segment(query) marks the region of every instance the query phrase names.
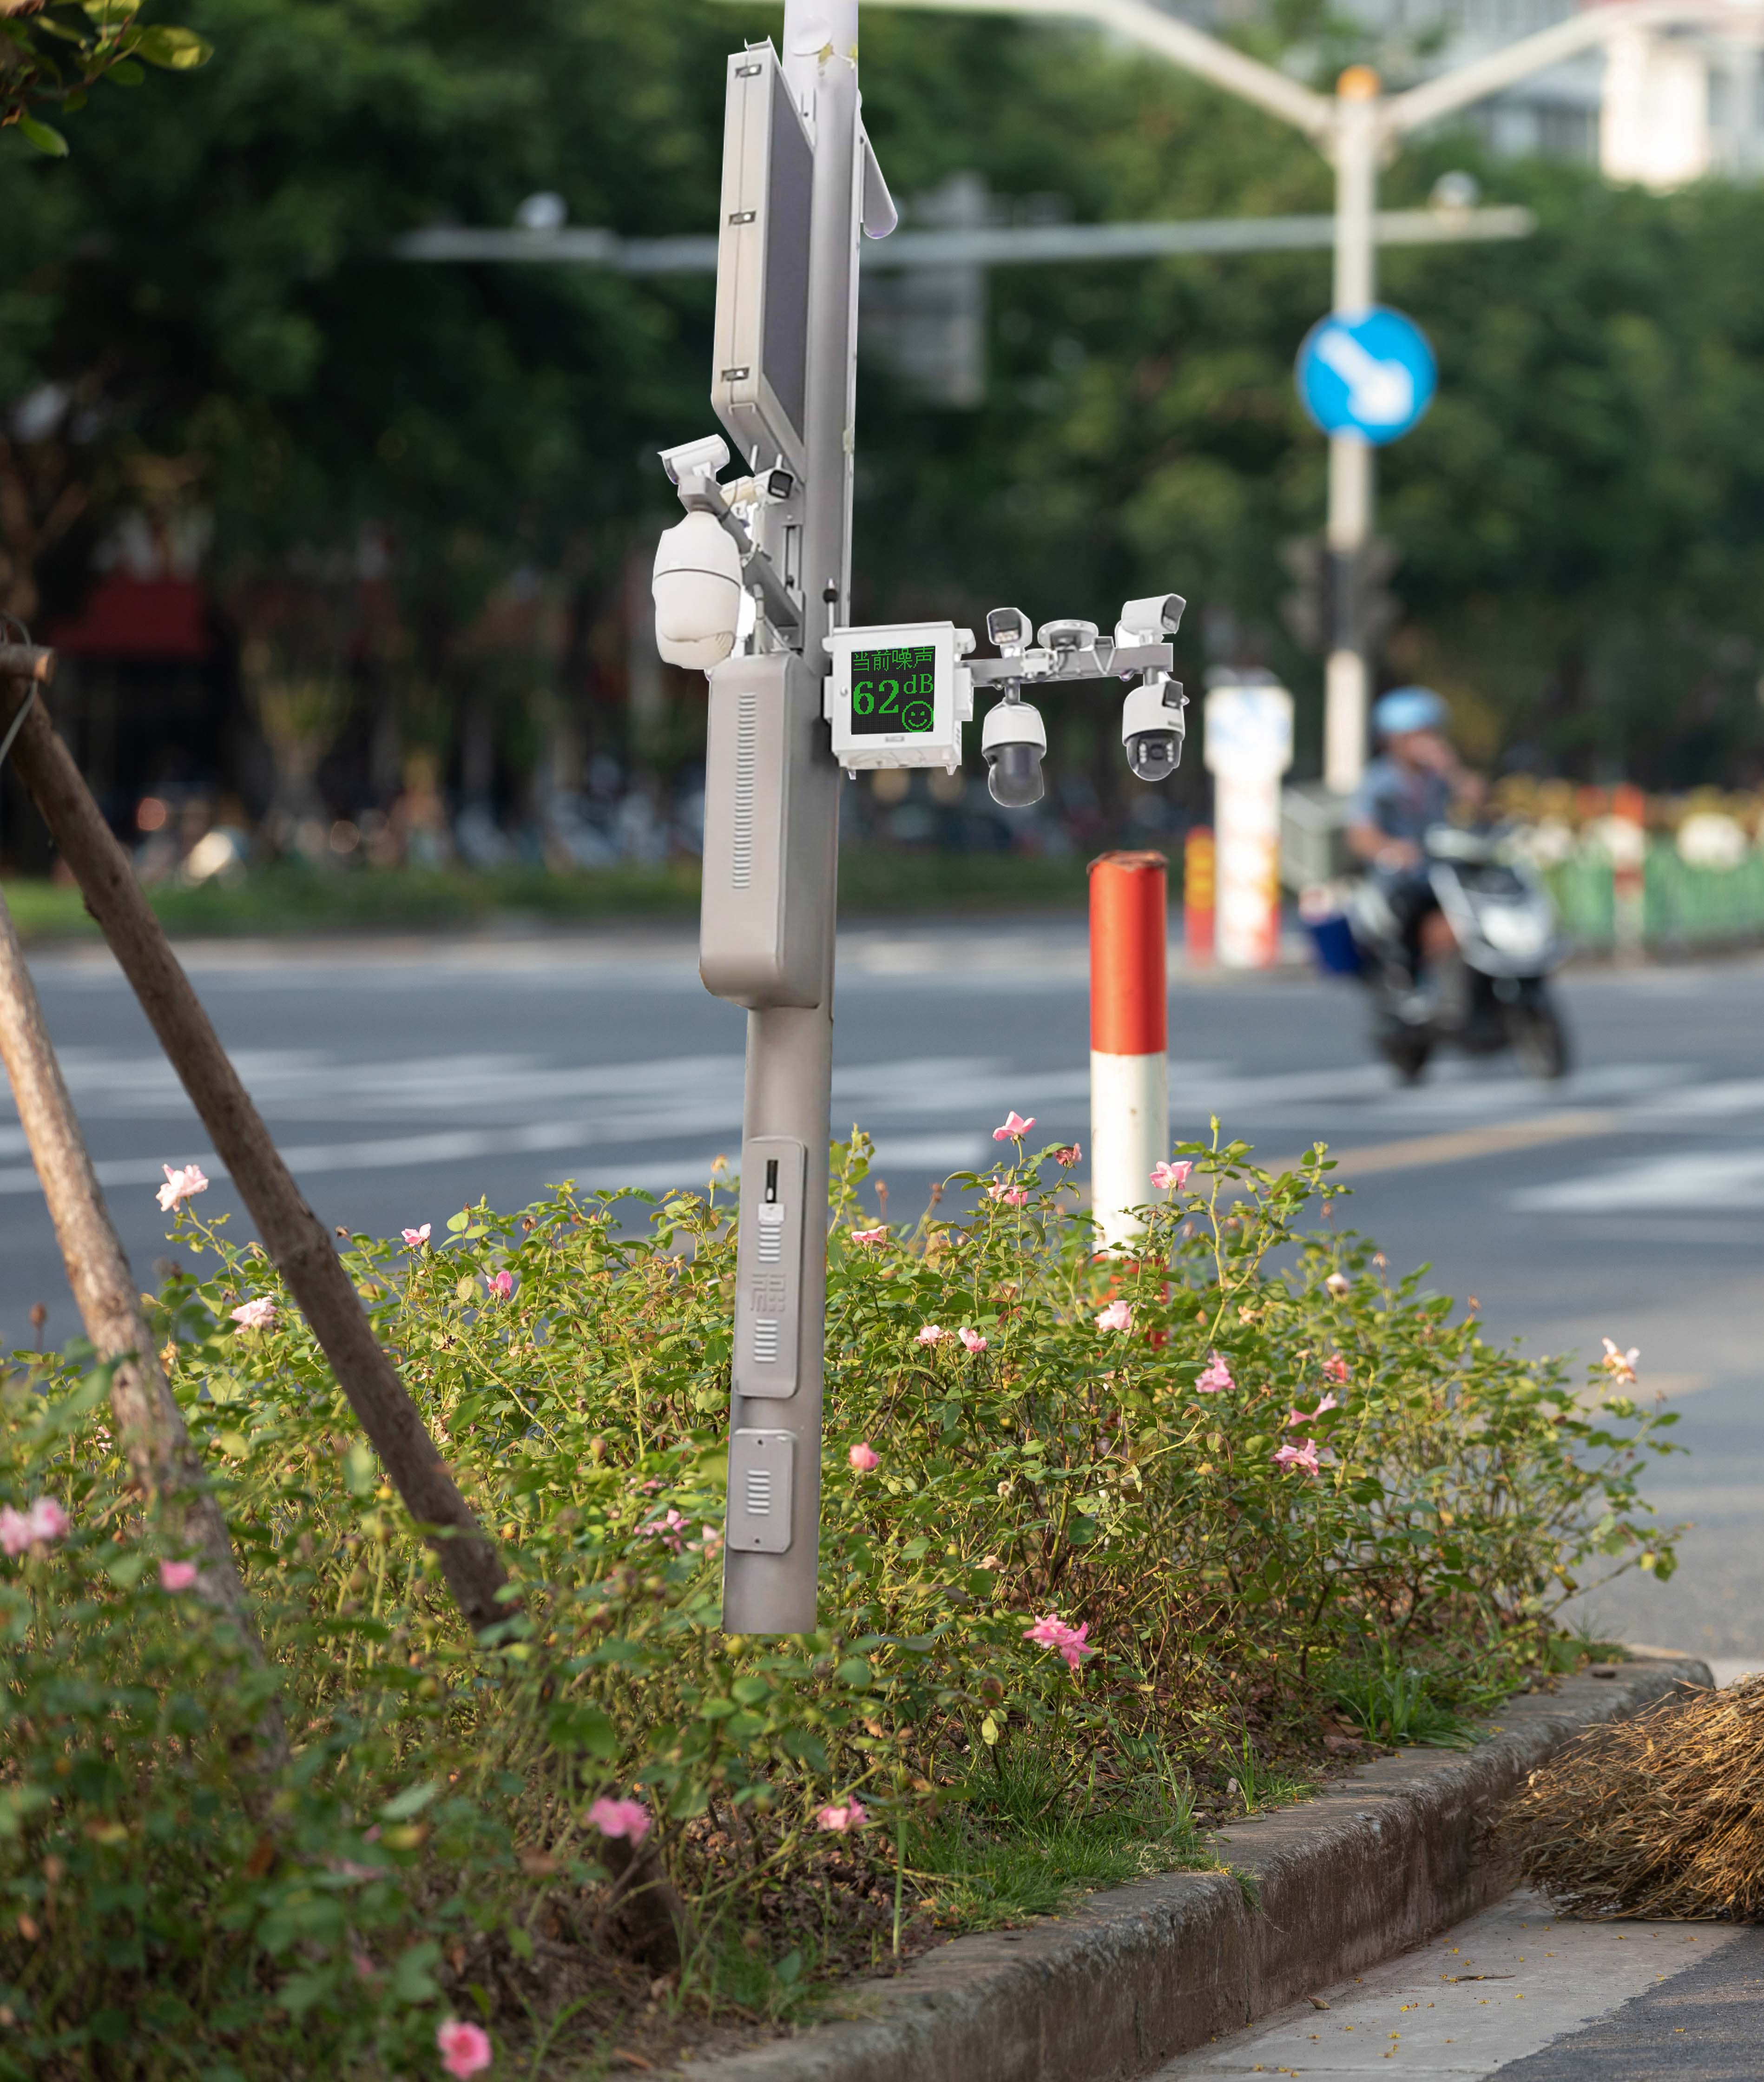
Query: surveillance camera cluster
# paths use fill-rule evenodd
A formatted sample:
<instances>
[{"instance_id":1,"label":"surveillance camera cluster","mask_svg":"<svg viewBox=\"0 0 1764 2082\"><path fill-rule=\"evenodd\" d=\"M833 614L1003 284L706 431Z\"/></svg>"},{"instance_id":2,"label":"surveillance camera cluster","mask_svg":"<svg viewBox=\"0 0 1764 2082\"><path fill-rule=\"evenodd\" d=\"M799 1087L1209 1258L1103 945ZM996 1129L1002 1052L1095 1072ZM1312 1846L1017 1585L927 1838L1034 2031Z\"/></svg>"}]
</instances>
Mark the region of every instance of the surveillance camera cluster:
<instances>
[{"instance_id":1,"label":"surveillance camera cluster","mask_svg":"<svg viewBox=\"0 0 1764 2082\"><path fill-rule=\"evenodd\" d=\"M963 725L973 719L975 689L988 688L1001 695L984 717L980 742L991 795L1003 807L1026 807L1042 799L1047 736L1042 715L1024 689L1113 677L1134 681L1123 703L1122 738L1130 768L1142 781L1163 782L1177 769L1184 741L1186 696L1172 675L1172 644L1186 603L1169 592L1126 601L1110 639L1089 621L1057 618L1035 627L1018 608L996 608L987 616L987 634L999 655L976 660L974 633L946 622L839 628L822 639L831 661L823 705L835 757L849 773L882 768L961 767ZM662 462L688 512L661 539L653 574L658 646L667 662L707 670L732 655L738 641L743 592L753 593L761 620L787 639L800 625L799 609L749 528L757 512L792 498L796 481L782 466L726 484L717 477L731 457L720 436L663 450Z\"/></svg>"},{"instance_id":2,"label":"surveillance camera cluster","mask_svg":"<svg viewBox=\"0 0 1764 2082\"><path fill-rule=\"evenodd\" d=\"M987 633L1000 654L996 660L977 661L970 668L975 684L997 686L1004 697L988 712L983 727L982 751L987 764L989 791L1002 806L1026 807L1045 793L1042 767L1047 744L1045 726L1038 709L1023 698L1024 686L1138 676L1123 704L1122 740L1130 769L1141 779L1156 782L1168 778L1179 765L1185 735L1186 698L1181 685L1171 677L1172 644L1186 604L1181 596L1171 593L1132 600L1123 605L1112 640L1102 638L1097 624L1075 618L1044 622L1031 643L1032 624L1018 608L994 609L987 617Z\"/></svg>"}]
</instances>

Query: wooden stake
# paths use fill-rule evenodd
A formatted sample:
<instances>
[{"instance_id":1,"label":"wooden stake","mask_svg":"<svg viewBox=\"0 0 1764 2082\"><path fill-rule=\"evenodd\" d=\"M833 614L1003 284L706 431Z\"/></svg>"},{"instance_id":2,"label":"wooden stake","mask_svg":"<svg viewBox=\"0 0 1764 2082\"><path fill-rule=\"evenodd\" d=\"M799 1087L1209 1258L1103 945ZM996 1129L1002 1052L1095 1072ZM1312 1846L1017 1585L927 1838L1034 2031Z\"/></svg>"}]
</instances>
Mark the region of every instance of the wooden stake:
<instances>
[{"instance_id":1,"label":"wooden stake","mask_svg":"<svg viewBox=\"0 0 1764 2082\"><path fill-rule=\"evenodd\" d=\"M0 656L32 679L0 681L0 736L29 702L11 757L206 1128L273 1260L324 1350L339 1384L412 1516L425 1527L454 1599L475 1632L509 1619L517 1610L497 1550L466 1502L390 1359L380 1346L330 1237L307 1204L213 1030L123 853L40 702L32 699L36 660L51 655L8 646Z\"/></svg>"},{"instance_id":2,"label":"wooden stake","mask_svg":"<svg viewBox=\"0 0 1764 2082\"><path fill-rule=\"evenodd\" d=\"M204 1486L199 1455L163 1374L137 1300L138 1290L104 1203L6 905L0 898L0 1051L86 1332L101 1359L112 1364L110 1401L124 1452L142 1490L164 1511L173 1536L198 1554L196 1593L231 1621L256 1663L263 1664L263 1650L221 1510ZM287 1761L285 1733L279 1707L272 1705L259 1721L264 1764L273 1771Z\"/></svg>"}]
</instances>

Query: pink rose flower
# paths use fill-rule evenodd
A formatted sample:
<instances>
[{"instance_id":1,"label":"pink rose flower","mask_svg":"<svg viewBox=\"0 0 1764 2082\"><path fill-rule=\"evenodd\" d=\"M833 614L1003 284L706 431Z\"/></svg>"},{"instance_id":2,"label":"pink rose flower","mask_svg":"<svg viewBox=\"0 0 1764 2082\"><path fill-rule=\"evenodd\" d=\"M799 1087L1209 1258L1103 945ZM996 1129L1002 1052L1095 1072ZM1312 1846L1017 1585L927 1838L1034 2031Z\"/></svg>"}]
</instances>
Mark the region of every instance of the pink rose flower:
<instances>
[{"instance_id":1,"label":"pink rose flower","mask_svg":"<svg viewBox=\"0 0 1764 2082\"><path fill-rule=\"evenodd\" d=\"M1055 1161L1066 1170L1074 1168L1081 1162L1081 1148L1077 1143L1055 1149Z\"/></svg>"},{"instance_id":2,"label":"pink rose flower","mask_svg":"<svg viewBox=\"0 0 1764 2082\"><path fill-rule=\"evenodd\" d=\"M1337 1354L1325 1360L1322 1368L1322 1373L1326 1380L1338 1384L1345 1384L1349 1378L1349 1368L1345 1359Z\"/></svg>"},{"instance_id":3,"label":"pink rose flower","mask_svg":"<svg viewBox=\"0 0 1764 2082\"><path fill-rule=\"evenodd\" d=\"M958 1331L958 1334L962 1343L969 1353L976 1354L988 1348L987 1338L964 1325Z\"/></svg>"},{"instance_id":4,"label":"pink rose flower","mask_svg":"<svg viewBox=\"0 0 1764 2082\"><path fill-rule=\"evenodd\" d=\"M1191 1160L1177 1162L1161 1161L1154 1167L1151 1174L1151 1183L1160 1190L1180 1191L1185 1184L1194 1168Z\"/></svg>"},{"instance_id":5,"label":"pink rose flower","mask_svg":"<svg viewBox=\"0 0 1764 2082\"><path fill-rule=\"evenodd\" d=\"M1272 1456L1275 1464L1283 1469L1297 1468L1312 1476L1319 1473L1318 1448L1316 1440L1308 1439L1296 1446L1290 1442L1282 1444Z\"/></svg>"},{"instance_id":6,"label":"pink rose flower","mask_svg":"<svg viewBox=\"0 0 1764 2082\"><path fill-rule=\"evenodd\" d=\"M32 1541L51 1544L65 1537L70 1528L70 1519L57 1500L49 1495L36 1499L30 1508L27 1521Z\"/></svg>"},{"instance_id":7,"label":"pink rose flower","mask_svg":"<svg viewBox=\"0 0 1764 2082\"><path fill-rule=\"evenodd\" d=\"M415 1250L429 1242L432 1233L432 1224L426 1223L417 1228L405 1228L402 1233L402 1241L408 1248Z\"/></svg>"},{"instance_id":8,"label":"pink rose flower","mask_svg":"<svg viewBox=\"0 0 1764 2082\"><path fill-rule=\"evenodd\" d=\"M1621 1351L1607 1335L1602 1340L1604 1352L1600 1363L1619 1384L1633 1384L1636 1380L1636 1363L1640 1358L1639 1348L1631 1347L1626 1352Z\"/></svg>"},{"instance_id":9,"label":"pink rose flower","mask_svg":"<svg viewBox=\"0 0 1764 2082\"><path fill-rule=\"evenodd\" d=\"M1133 1314L1131 1305L1123 1299L1117 1299L1096 1316L1096 1325L1100 1333L1126 1332L1132 1329Z\"/></svg>"},{"instance_id":10,"label":"pink rose flower","mask_svg":"<svg viewBox=\"0 0 1764 2082\"><path fill-rule=\"evenodd\" d=\"M848 1449L848 1461L853 1469L861 1473L869 1473L879 1465L879 1456L867 1442L859 1441Z\"/></svg>"},{"instance_id":11,"label":"pink rose flower","mask_svg":"<svg viewBox=\"0 0 1764 2082\"><path fill-rule=\"evenodd\" d=\"M1026 1188L1012 1185L996 1178L987 1187L987 1197L996 1202L1015 1207L1025 1205L1029 1195Z\"/></svg>"},{"instance_id":12,"label":"pink rose flower","mask_svg":"<svg viewBox=\"0 0 1764 2082\"><path fill-rule=\"evenodd\" d=\"M503 1270L490 1276L486 1283L491 1298L507 1299L512 1295L514 1287L514 1277L509 1271Z\"/></svg>"},{"instance_id":13,"label":"pink rose flower","mask_svg":"<svg viewBox=\"0 0 1764 2082\"><path fill-rule=\"evenodd\" d=\"M231 1319L242 1328L254 1331L267 1329L272 1325L277 1315L276 1305L267 1296L251 1298L229 1313Z\"/></svg>"},{"instance_id":14,"label":"pink rose flower","mask_svg":"<svg viewBox=\"0 0 1764 2082\"><path fill-rule=\"evenodd\" d=\"M208 1189L209 1182L196 1164L175 1170L171 1165L163 1165L166 1182L158 1189L158 1199L162 1211L171 1212L183 1200Z\"/></svg>"},{"instance_id":15,"label":"pink rose flower","mask_svg":"<svg viewBox=\"0 0 1764 2082\"><path fill-rule=\"evenodd\" d=\"M927 1323L916 1334L915 1342L920 1345L934 1347L947 1340L950 1334L937 1325Z\"/></svg>"},{"instance_id":16,"label":"pink rose flower","mask_svg":"<svg viewBox=\"0 0 1764 2082\"><path fill-rule=\"evenodd\" d=\"M588 1820L604 1836L612 1839L626 1839L634 1846L641 1843L652 1826L650 1814L641 1802L631 1799L615 1799L603 1797L592 1803L588 1812Z\"/></svg>"},{"instance_id":17,"label":"pink rose flower","mask_svg":"<svg viewBox=\"0 0 1764 2082\"><path fill-rule=\"evenodd\" d=\"M1009 1110L1005 1123L993 1132L994 1140L1020 1140L1035 1125L1034 1117L1022 1118L1013 1110Z\"/></svg>"},{"instance_id":18,"label":"pink rose flower","mask_svg":"<svg viewBox=\"0 0 1764 2082\"><path fill-rule=\"evenodd\" d=\"M688 1522L676 1508L670 1508L664 1516L638 1527L640 1535L658 1536L676 1553L682 1551L684 1532L689 1530Z\"/></svg>"},{"instance_id":19,"label":"pink rose flower","mask_svg":"<svg viewBox=\"0 0 1764 2082\"><path fill-rule=\"evenodd\" d=\"M822 1831L843 1833L863 1827L868 1820L867 1811L856 1798L853 1797L843 1802L827 1805L819 1810L815 1817L816 1827Z\"/></svg>"},{"instance_id":20,"label":"pink rose flower","mask_svg":"<svg viewBox=\"0 0 1764 2082\"><path fill-rule=\"evenodd\" d=\"M1198 1393L1215 1393L1235 1389L1236 1384L1227 1363L1217 1351L1211 1352L1209 1365L1198 1376L1195 1385Z\"/></svg>"},{"instance_id":21,"label":"pink rose flower","mask_svg":"<svg viewBox=\"0 0 1764 2082\"><path fill-rule=\"evenodd\" d=\"M888 1241L889 1231L886 1224L864 1229L853 1229L850 1233L852 1241L856 1245L865 1247L880 1247Z\"/></svg>"},{"instance_id":22,"label":"pink rose flower","mask_svg":"<svg viewBox=\"0 0 1764 2082\"><path fill-rule=\"evenodd\" d=\"M436 2029L436 2043L448 2074L457 2078L469 2078L490 2066L493 2057L490 2039L482 2027L473 2023L450 2019L442 2023Z\"/></svg>"},{"instance_id":23,"label":"pink rose flower","mask_svg":"<svg viewBox=\"0 0 1764 2082\"><path fill-rule=\"evenodd\" d=\"M8 1557L15 1557L26 1550L32 1543L29 1515L11 1507L0 1507L0 1548Z\"/></svg>"},{"instance_id":24,"label":"pink rose flower","mask_svg":"<svg viewBox=\"0 0 1764 2082\"><path fill-rule=\"evenodd\" d=\"M1087 1642L1088 1621L1075 1629L1059 1620L1056 1613L1050 1613L1038 1619L1023 1631L1025 1638L1058 1653L1072 1671L1079 1670L1083 1658L1099 1652Z\"/></svg>"},{"instance_id":25,"label":"pink rose flower","mask_svg":"<svg viewBox=\"0 0 1764 2082\"><path fill-rule=\"evenodd\" d=\"M168 1592L179 1593L188 1590L195 1584L197 1576L197 1566L189 1561L162 1560L158 1566L161 1587Z\"/></svg>"}]
</instances>

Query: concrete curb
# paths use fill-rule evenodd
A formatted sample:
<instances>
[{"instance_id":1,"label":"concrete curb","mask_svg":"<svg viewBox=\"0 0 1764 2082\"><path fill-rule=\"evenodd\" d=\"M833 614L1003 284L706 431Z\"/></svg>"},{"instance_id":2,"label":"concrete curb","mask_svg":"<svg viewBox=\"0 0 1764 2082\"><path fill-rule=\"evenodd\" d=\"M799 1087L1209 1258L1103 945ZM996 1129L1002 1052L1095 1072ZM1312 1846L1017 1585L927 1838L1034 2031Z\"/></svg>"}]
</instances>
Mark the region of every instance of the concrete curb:
<instances>
[{"instance_id":1,"label":"concrete curb","mask_svg":"<svg viewBox=\"0 0 1764 2082\"><path fill-rule=\"evenodd\" d=\"M1215 1840L1221 1859L1253 1882L1260 1909L1252 1911L1237 1878L1228 1873L1170 1873L1093 1896L1071 1916L1018 1930L958 1939L924 1957L895 1979L863 1985L864 2018L816 2027L797 2038L685 2068L691 2082L1122 2082L1317 1989L1362 1971L1499 1899L1508 1886L1497 1866L1476 1854L1480 1817L1562 1743L1589 1725L1631 1714L1683 1684L1709 1684L1707 1665L1665 1650L1636 1650L1637 1660L1563 1682L1555 1693L1518 1696L1501 1710L1494 1736L1469 1753L1412 1751L1366 1765L1301 1806L1223 1831Z\"/></svg>"}]
</instances>

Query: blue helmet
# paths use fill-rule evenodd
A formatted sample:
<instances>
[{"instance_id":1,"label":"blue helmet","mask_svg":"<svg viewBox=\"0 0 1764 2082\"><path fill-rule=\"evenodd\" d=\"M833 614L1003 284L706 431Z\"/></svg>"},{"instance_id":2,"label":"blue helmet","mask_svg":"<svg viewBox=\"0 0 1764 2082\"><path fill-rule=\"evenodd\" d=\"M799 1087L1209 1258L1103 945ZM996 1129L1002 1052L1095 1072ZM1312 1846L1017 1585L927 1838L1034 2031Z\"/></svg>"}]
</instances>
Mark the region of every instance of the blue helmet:
<instances>
[{"instance_id":1,"label":"blue helmet","mask_svg":"<svg viewBox=\"0 0 1764 2082\"><path fill-rule=\"evenodd\" d=\"M1442 696L1431 689L1418 686L1408 686L1387 692L1375 705L1372 714L1373 727L1380 738L1414 731L1444 730L1449 723L1449 710Z\"/></svg>"}]
</instances>

